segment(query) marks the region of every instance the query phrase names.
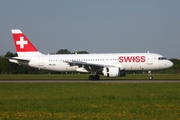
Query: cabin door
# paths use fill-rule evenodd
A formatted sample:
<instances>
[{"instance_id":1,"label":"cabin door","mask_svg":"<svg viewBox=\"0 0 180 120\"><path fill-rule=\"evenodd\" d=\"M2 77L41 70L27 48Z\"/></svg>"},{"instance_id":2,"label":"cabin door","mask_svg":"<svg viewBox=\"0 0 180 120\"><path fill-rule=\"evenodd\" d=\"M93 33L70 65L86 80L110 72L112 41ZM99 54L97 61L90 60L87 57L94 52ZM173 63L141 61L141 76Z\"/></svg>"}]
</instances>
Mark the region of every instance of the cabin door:
<instances>
[{"instance_id":1,"label":"cabin door","mask_svg":"<svg viewBox=\"0 0 180 120\"><path fill-rule=\"evenodd\" d=\"M39 57L38 65L40 66L44 66L43 61L43 57Z\"/></svg>"},{"instance_id":2,"label":"cabin door","mask_svg":"<svg viewBox=\"0 0 180 120\"><path fill-rule=\"evenodd\" d=\"M147 56L147 63L148 65L152 65L153 63L153 55L149 54Z\"/></svg>"}]
</instances>

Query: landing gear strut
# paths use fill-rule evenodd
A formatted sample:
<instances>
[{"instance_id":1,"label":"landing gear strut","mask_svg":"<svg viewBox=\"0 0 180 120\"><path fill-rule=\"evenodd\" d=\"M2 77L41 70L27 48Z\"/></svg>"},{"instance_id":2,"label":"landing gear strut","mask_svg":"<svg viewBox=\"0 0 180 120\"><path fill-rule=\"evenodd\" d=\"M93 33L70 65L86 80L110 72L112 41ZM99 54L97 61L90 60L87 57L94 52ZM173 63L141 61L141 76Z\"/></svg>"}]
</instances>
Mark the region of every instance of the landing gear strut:
<instances>
[{"instance_id":1,"label":"landing gear strut","mask_svg":"<svg viewBox=\"0 0 180 120\"><path fill-rule=\"evenodd\" d=\"M99 80L100 78L101 77L97 74L95 75L89 75L88 79L91 80Z\"/></svg>"},{"instance_id":2,"label":"landing gear strut","mask_svg":"<svg viewBox=\"0 0 180 120\"><path fill-rule=\"evenodd\" d=\"M149 80L153 80L153 75L152 77L151 71L148 71L149 76Z\"/></svg>"}]
</instances>

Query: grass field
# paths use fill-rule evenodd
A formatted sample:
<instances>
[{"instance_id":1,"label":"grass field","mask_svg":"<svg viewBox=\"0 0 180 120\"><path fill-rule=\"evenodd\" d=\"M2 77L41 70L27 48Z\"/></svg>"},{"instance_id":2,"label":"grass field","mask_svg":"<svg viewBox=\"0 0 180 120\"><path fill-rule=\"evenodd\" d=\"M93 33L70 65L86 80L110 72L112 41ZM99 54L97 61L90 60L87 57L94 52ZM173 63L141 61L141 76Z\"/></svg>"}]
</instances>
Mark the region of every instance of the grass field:
<instances>
[{"instance_id":1,"label":"grass field","mask_svg":"<svg viewBox=\"0 0 180 120\"><path fill-rule=\"evenodd\" d=\"M161 119L165 120L174 119L180 119L180 84L175 83L169 84L165 84L160 83L154 84L117 84L97 83L99 84L91 83L73 83L69 84L61 83L0 83L0 120L14 120L23 119L30 120L39 119L43 120L62 119L77 119L75 120L84 119L93 120L100 119L98 120L126 119L124 120L133 119L143 119L156 120ZM75 79L86 80L88 75L86 74L79 74L42 75L30 75L0 75L0 80L54 80ZM108 78L101 76L101 80L113 80L111 79L127 80L134 79L141 80L148 79L147 74L127 74L127 77L112 78ZM180 81L180 74L153 74L154 79L163 80L165 79L170 80L175 79Z\"/></svg>"},{"instance_id":2,"label":"grass field","mask_svg":"<svg viewBox=\"0 0 180 120\"><path fill-rule=\"evenodd\" d=\"M62 119L62 120L69 119L86 119L90 120L95 119L103 120L126 119L124 120L133 119L142 119L156 120L161 119L165 120L176 119L180 119L180 84L127 84L105 84L101 83L97 84L89 83L90 84L84 83L61 84L45 83L41 84L39 83L5 83L0 85L0 120L12 120L23 119L30 120L39 119L43 120Z\"/></svg>"},{"instance_id":3,"label":"grass field","mask_svg":"<svg viewBox=\"0 0 180 120\"><path fill-rule=\"evenodd\" d=\"M86 80L88 78L88 74L41 74L37 75L33 74L24 74L20 75L12 74L13 75L9 74L5 74L7 75L1 74L0 76L0 80L15 80L13 79L18 80L16 79L21 80L21 79L24 80L30 80L28 79L33 80L33 79L38 80L60 80L69 79L74 80L72 79ZM124 77L110 78L104 77L106 76L101 75L101 80L110 80L114 79L125 80L131 79L132 81L132 79L139 80L145 80L149 79L148 76L148 74L128 74ZM159 80L164 80L168 79L173 80L171 79L175 80L179 79L180 81L180 74L153 74L154 79Z\"/></svg>"}]
</instances>

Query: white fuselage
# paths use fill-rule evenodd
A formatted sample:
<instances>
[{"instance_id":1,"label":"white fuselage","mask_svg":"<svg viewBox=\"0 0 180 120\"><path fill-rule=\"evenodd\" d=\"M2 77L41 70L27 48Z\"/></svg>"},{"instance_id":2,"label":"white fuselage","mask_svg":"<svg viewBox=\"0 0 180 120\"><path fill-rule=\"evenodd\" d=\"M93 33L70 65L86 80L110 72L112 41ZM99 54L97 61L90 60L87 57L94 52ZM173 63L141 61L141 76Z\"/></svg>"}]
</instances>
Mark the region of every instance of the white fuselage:
<instances>
[{"instance_id":1,"label":"white fuselage","mask_svg":"<svg viewBox=\"0 0 180 120\"><path fill-rule=\"evenodd\" d=\"M166 59L162 55L151 53L117 53L113 54L78 54L50 55L43 55L27 57L26 58L31 60L27 63L28 62L18 61L13 60L16 63L22 64L37 68L42 69L57 71L70 71L89 72L81 68L84 66L72 65L71 65L67 62L72 62L74 61L79 62L83 62L88 64L99 65L103 65L104 67L109 66L119 67L121 70L130 71L138 71L155 70L159 70L168 68L172 66L173 64L172 62Z\"/></svg>"}]
</instances>

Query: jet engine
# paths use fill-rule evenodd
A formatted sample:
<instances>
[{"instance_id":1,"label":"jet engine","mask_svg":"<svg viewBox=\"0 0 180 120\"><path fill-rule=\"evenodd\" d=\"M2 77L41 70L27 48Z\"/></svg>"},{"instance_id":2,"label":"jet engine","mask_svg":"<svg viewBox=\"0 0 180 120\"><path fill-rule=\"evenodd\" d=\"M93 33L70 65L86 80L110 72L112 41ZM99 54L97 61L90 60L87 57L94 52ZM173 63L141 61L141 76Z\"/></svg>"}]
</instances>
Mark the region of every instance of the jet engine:
<instances>
[{"instance_id":1,"label":"jet engine","mask_svg":"<svg viewBox=\"0 0 180 120\"><path fill-rule=\"evenodd\" d=\"M102 72L104 76L109 77L121 77L126 76L126 74L124 70L120 70L120 68L118 67L106 67L108 68L103 68L103 71Z\"/></svg>"}]
</instances>

